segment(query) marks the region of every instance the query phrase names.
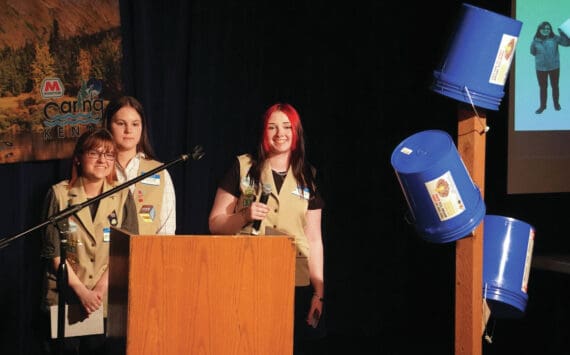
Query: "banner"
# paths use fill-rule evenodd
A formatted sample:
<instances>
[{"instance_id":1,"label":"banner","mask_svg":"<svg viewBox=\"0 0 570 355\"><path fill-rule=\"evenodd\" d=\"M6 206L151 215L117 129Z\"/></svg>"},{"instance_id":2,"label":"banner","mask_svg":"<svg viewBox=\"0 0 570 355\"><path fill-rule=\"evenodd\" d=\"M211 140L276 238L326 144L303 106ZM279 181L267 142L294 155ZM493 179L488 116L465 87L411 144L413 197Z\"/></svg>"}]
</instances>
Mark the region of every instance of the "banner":
<instances>
[{"instance_id":1,"label":"banner","mask_svg":"<svg viewBox=\"0 0 570 355\"><path fill-rule=\"evenodd\" d=\"M100 126L106 99L122 91L121 72L122 55L119 0L102 0L98 1L80 0L0 0L0 163L69 158L72 154L77 138L84 132Z\"/></svg>"}]
</instances>

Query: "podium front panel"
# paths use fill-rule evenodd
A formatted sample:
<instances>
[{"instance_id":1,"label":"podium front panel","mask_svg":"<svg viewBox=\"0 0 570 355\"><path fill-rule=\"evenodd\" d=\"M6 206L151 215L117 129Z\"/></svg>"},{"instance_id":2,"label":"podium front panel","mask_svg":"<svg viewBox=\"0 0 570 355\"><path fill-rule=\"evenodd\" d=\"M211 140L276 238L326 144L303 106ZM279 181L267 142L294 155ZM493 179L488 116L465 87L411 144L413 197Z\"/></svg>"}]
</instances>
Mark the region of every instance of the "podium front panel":
<instances>
[{"instance_id":1,"label":"podium front panel","mask_svg":"<svg viewBox=\"0 0 570 355\"><path fill-rule=\"evenodd\" d=\"M111 245L110 292L109 323L117 321L115 325L109 327L111 335L120 336L126 334L121 326L126 324L127 354L248 354L292 354L295 269L295 247L292 238L287 236L204 236L181 235L167 236L147 236L129 235L119 231L113 233ZM114 268L123 275L115 275Z\"/></svg>"}]
</instances>

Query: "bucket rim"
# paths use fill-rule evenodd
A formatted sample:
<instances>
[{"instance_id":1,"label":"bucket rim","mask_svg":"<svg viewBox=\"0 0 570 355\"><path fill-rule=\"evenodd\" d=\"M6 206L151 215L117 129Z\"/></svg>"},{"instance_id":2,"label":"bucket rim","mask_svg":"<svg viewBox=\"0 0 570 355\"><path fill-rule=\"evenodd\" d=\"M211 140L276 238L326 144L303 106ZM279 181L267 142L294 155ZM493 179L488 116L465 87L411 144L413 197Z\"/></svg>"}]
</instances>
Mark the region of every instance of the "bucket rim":
<instances>
[{"instance_id":1,"label":"bucket rim","mask_svg":"<svg viewBox=\"0 0 570 355\"><path fill-rule=\"evenodd\" d=\"M474 91L470 91L471 97L471 101L464 91L457 88L441 86L435 84L430 88L436 93L470 104L488 109L497 110L499 109L499 106L502 100L502 97L493 99L494 98L487 99L478 95L474 95Z\"/></svg>"},{"instance_id":2,"label":"bucket rim","mask_svg":"<svg viewBox=\"0 0 570 355\"><path fill-rule=\"evenodd\" d=\"M485 295L485 285L483 288L483 299L490 299L506 303L517 308L523 312L525 311L528 299L528 294L522 292L516 292L489 284L487 284L487 291Z\"/></svg>"},{"instance_id":3,"label":"bucket rim","mask_svg":"<svg viewBox=\"0 0 570 355\"><path fill-rule=\"evenodd\" d=\"M486 214L485 216L485 220L489 219L490 221L493 220L505 220L509 222L516 222L530 227L531 229L535 230L534 226L529 223L519 219L512 217L499 215L493 214Z\"/></svg>"},{"instance_id":4,"label":"bucket rim","mask_svg":"<svg viewBox=\"0 0 570 355\"><path fill-rule=\"evenodd\" d=\"M430 242L437 243L447 243L455 241L469 236L478 225L482 222L486 212L486 206L484 200L481 195L478 187L474 185L476 189L479 193L476 207L473 209L476 211L471 217L471 222L464 224L459 228L449 231L446 233L427 233L418 231L422 238ZM436 235L439 238L435 238Z\"/></svg>"}]
</instances>

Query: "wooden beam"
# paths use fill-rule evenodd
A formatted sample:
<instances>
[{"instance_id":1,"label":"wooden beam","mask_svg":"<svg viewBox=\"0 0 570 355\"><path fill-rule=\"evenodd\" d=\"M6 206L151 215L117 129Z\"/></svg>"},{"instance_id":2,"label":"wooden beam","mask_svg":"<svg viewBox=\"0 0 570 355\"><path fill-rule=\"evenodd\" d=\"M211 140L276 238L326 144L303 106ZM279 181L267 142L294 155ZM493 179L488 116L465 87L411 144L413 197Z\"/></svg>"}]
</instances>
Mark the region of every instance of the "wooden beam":
<instances>
[{"instance_id":1,"label":"wooden beam","mask_svg":"<svg viewBox=\"0 0 570 355\"><path fill-rule=\"evenodd\" d=\"M481 223L470 236L457 240L456 245L455 309L455 355L480 355L482 351L483 316L482 285L483 223ZM457 146L462 159L474 182L480 190L484 197L486 125L486 116L482 109L476 111L467 105L460 105L458 112L458 137Z\"/></svg>"}]
</instances>

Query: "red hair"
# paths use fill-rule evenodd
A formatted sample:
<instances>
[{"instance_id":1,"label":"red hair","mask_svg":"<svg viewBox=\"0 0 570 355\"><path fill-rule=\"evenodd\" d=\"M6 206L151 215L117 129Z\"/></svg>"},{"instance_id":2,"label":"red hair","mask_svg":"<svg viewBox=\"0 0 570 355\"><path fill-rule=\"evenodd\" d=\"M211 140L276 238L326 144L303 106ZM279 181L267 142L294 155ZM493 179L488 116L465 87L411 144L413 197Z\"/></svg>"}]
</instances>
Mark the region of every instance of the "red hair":
<instances>
[{"instance_id":1,"label":"red hair","mask_svg":"<svg viewBox=\"0 0 570 355\"><path fill-rule=\"evenodd\" d=\"M309 188L312 196L315 190L314 173L309 163L305 163L305 145L304 132L300 117L297 111L292 105L285 103L276 103L267 109L263 116L261 138L257 147L257 154L248 173L257 191L259 190L260 177L262 168L269 156L270 144L266 134L268 125L269 117L274 113L279 111L284 113L288 118L292 127L292 136L290 161L289 163L296 181L300 186Z\"/></svg>"},{"instance_id":2,"label":"red hair","mask_svg":"<svg viewBox=\"0 0 570 355\"><path fill-rule=\"evenodd\" d=\"M266 134L269 119L273 113L278 112L283 112L288 118L291 124L292 128L292 132L291 151L295 151L297 149L297 145L299 141L300 118L299 114L294 107L289 104L285 103L276 103L267 109L263 117L262 145L265 153L268 153L270 149L270 144L268 138Z\"/></svg>"}]
</instances>

